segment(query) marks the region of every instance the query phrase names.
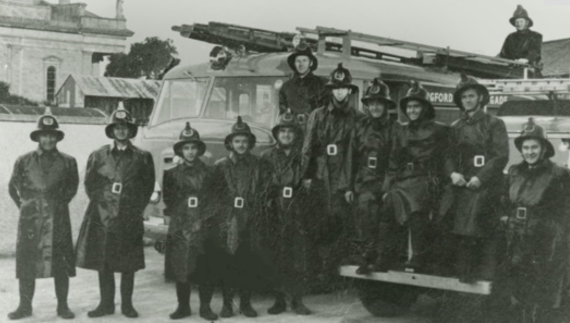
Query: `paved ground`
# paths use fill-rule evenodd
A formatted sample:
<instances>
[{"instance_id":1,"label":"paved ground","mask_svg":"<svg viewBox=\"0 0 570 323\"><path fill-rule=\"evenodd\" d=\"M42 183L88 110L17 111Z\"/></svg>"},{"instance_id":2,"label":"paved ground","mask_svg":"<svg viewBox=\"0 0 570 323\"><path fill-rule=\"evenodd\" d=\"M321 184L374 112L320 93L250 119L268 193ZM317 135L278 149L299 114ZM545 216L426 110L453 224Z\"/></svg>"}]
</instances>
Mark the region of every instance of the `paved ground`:
<instances>
[{"instance_id":1,"label":"paved ground","mask_svg":"<svg viewBox=\"0 0 570 323\"><path fill-rule=\"evenodd\" d=\"M134 322L147 323L172 322L167 315L174 310L176 302L174 286L164 282L162 274L164 257L151 248L145 248L147 269L137 273L134 300L134 304L140 314L140 318L135 320L125 318L119 312L114 315L96 319L87 318L87 312L97 305L99 298L97 276L95 272L79 269L76 277L71 280L70 296L69 305L78 317L71 322ZM253 305L261 315L255 322L401 322L429 322L416 312L405 317L386 319L371 317L362 306L353 291L349 291L322 295L307 296L306 305L316 313L308 317L298 316L290 312L277 316L270 316L266 314L267 308L271 306L272 300L267 297L258 296L254 298ZM37 322L69 322L56 316L55 310L56 302L52 279L42 279L37 281L37 289L33 304L34 308L34 316L21 321L26 323ZM17 281L14 277L15 258L0 259L0 322L8 321L5 315L17 307L18 301ZM180 321L205 322L196 314L198 307L197 293L193 293L191 297L191 305L195 313L189 318ZM220 322L250 322L251 320L239 315L233 318L220 320ZM218 312L221 308L221 296L217 293L212 303L214 311ZM116 304L120 306L120 295L117 289Z\"/></svg>"}]
</instances>

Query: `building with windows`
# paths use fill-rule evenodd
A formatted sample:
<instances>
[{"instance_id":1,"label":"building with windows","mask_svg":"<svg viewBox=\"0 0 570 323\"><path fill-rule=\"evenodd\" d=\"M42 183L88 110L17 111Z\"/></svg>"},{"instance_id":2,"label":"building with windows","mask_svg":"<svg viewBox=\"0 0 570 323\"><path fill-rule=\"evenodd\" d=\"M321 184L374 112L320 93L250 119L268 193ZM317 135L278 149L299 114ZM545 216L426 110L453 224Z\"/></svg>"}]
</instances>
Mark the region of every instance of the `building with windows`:
<instances>
[{"instance_id":1,"label":"building with windows","mask_svg":"<svg viewBox=\"0 0 570 323\"><path fill-rule=\"evenodd\" d=\"M98 76L102 75L100 64L106 55L125 51L126 39L134 34L126 28L126 21L122 12L122 0L117 0L117 16L112 18L100 17L86 10L86 3L72 3L68 0L58 0L57 4L39 0L0 0L0 81L10 83L10 92L38 102L54 101L57 90L70 74Z\"/></svg>"}]
</instances>

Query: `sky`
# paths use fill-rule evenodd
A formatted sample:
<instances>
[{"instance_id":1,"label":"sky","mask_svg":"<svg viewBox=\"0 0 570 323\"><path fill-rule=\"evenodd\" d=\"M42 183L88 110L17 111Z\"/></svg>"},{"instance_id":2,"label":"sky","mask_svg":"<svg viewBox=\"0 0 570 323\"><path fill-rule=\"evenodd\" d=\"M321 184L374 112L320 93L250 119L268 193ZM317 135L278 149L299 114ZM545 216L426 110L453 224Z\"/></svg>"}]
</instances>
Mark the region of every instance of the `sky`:
<instances>
[{"instance_id":1,"label":"sky","mask_svg":"<svg viewBox=\"0 0 570 323\"><path fill-rule=\"evenodd\" d=\"M470 1L448 0L291 0L284 1L260 0L124 0L124 14L127 20L127 28L135 32L134 36L128 39L128 43L143 41L145 37L157 36L162 39L172 38L184 65L207 62L209 52L213 45L188 39L171 30L172 25L200 23L205 24L211 21L227 23L276 31L296 32L296 27L314 28L318 26L330 27L431 45L495 56L499 51L506 35L515 30L508 21L518 4L523 5L534 22L533 30L542 33L544 41L566 38L570 38L570 0L484 0ZM115 17L116 0L81 0L91 12L103 17ZM48 0L54 4L58 0Z\"/></svg>"}]
</instances>

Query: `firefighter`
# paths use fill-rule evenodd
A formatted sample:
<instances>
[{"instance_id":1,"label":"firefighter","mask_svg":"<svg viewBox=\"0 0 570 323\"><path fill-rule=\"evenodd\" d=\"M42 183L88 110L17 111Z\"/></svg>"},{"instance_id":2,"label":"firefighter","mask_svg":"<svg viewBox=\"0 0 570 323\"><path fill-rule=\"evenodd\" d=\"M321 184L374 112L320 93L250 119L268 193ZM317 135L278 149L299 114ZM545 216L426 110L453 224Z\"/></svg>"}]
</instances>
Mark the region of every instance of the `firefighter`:
<instances>
[{"instance_id":1,"label":"firefighter","mask_svg":"<svg viewBox=\"0 0 570 323\"><path fill-rule=\"evenodd\" d=\"M215 162L214 173L214 182L217 200L216 213L216 225L220 230L219 237L225 256L225 271L222 278L223 307L220 316L226 318L233 316L233 291L237 288L240 299L240 310L246 317L256 317L257 313L253 308L250 302L252 291L258 287L259 267L262 262L259 252L260 244L260 238L257 231L264 191L263 180L263 170L259 159L250 152L256 144L256 137L251 131L249 126L238 115L237 123L232 126L231 133L226 136L225 141L226 149L230 151L230 155Z\"/></svg>"},{"instance_id":2,"label":"firefighter","mask_svg":"<svg viewBox=\"0 0 570 323\"><path fill-rule=\"evenodd\" d=\"M206 151L206 147L197 130L190 127L191 123L187 122L173 148L175 155L179 157L181 161L178 165L164 172L163 181L163 195L166 208L164 213L171 218L166 242L165 265L166 276L176 281L176 292L178 300L178 308L170 315L170 319L180 319L191 315L190 302L190 282L197 282L200 302L199 315L208 321L217 320L218 316L210 309L210 304L218 277L219 266L216 262L218 253L212 240L211 206L215 195L211 188L212 174L212 169L204 164L200 158Z\"/></svg>"},{"instance_id":3,"label":"firefighter","mask_svg":"<svg viewBox=\"0 0 570 323\"><path fill-rule=\"evenodd\" d=\"M366 117L361 120L354 129L350 144L352 163L354 170L350 183L349 191L344 195L348 203L355 201L355 236L359 248L357 262L359 263L358 274L366 274L370 272L378 256L377 251L378 236L385 236L387 227L385 222L379 223L379 214L382 210L382 185L388 165L391 143L392 122L389 117L389 110L396 109L396 103L391 100L388 86L376 77L361 100L363 104Z\"/></svg>"},{"instance_id":4,"label":"firefighter","mask_svg":"<svg viewBox=\"0 0 570 323\"><path fill-rule=\"evenodd\" d=\"M114 140L113 144L103 146L91 153L88 160L85 178L85 189L90 201L80 231L76 248L77 267L98 271L101 300L97 308L87 313L89 317L98 317L113 314L115 310L114 296L115 292L114 272L121 272L121 311L126 317L133 318L138 316L138 312L134 309L132 302L135 272L145 268L143 242L143 212L153 192L155 177L153 160L151 154L136 147L129 140L137 135L137 127L132 121L130 113L121 106L110 116L110 122L105 129L107 137Z\"/></svg>"},{"instance_id":5,"label":"firefighter","mask_svg":"<svg viewBox=\"0 0 570 323\"><path fill-rule=\"evenodd\" d=\"M432 250L432 232L434 213L439 197L439 183L443 173L442 167L448 136L448 127L435 121L435 109L428 99L429 93L417 82L413 80L412 85L407 94L399 103L401 111L410 121L404 124L396 124L394 128L388 167L383 186L383 191L388 193L383 196L386 206L387 223L391 223L390 236L382 238L381 249L381 261L378 266L384 268L391 266L394 262L398 262L409 243L411 244L411 255L404 264L406 268L415 271L426 271L425 261ZM401 243L409 239L408 243Z\"/></svg>"},{"instance_id":6,"label":"firefighter","mask_svg":"<svg viewBox=\"0 0 570 323\"><path fill-rule=\"evenodd\" d=\"M307 116L314 110L322 105L326 91L324 86L325 82L322 78L314 75L313 72L318 68L318 60L313 54L311 49L306 43L301 42L287 58L287 62L289 66L294 73L290 79L283 83L279 93L279 104L280 114L286 113L287 109L291 109L292 113L297 117L301 125L305 126Z\"/></svg>"},{"instance_id":7,"label":"firefighter","mask_svg":"<svg viewBox=\"0 0 570 323\"><path fill-rule=\"evenodd\" d=\"M530 30L533 25L533 21L528 15L527 11L520 5L518 5L513 15L509 20L511 24L516 28L516 31L508 35L505 40L499 55L499 57L514 60L520 63L527 64L533 68L536 76L540 76L540 71L542 67L541 60L542 35L540 33Z\"/></svg>"},{"instance_id":8,"label":"firefighter","mask_svg":"<svg viewBox=\"0 0 570 323\"><path fill-rule=\"evenodd\" d=\"M38 119L37 128L30 135L31 140L38 143L38 149L17 158L9 184L9 194L20 211L16 252L16 276L19 280L20 303L16 310L7 315L12 321L32 315L32 301L35 290L35 279L54 277L57 300L57 315L65 319L72 319L76 315L68 308L67 300L69 285L69 277L75 277L75 268L70 218L68 205L76 194L79 180L76 159L57 150L57 143L64 138L64 133L59 128L58 120L51 114L51 109L47 107L43 116Z\"/></svg>"},{"instance_id":9,"label":"firefighter","mask_svg":"<svg viewBox=\"0 0 570 323\"><path fill-rule=\"evenodd\" d=\"M267 177L267 216L271 233L268 240L273 256L274 264L279 274L279 285L277 289L275 304L268 310L268 314L280 314L286 310L286 294L292 298L291 307L296 314L303 315L310 315L310 311L303 303L302 299L308 279L308 252L309 245L306 228L307 224L306 219L308 215L309 196L307 190L302 186L301 173L301 149L303 137L303 132L295 115L290 110L281 115L278 123L272 130L273 135L277 142L275 146L263 152L261 158L264 167L270 173Z\"/></svg>"},{"instance_id":10,"label":"firefighter","mask_svg":"<svg viewBox=\"0 0 570 323\"><path fill-rule=\"evenodd\" d=\"M330 79L325 86L331 90L330 100L328 104L317 109L310 114L302 153L303 157L302 177L305 188L310 190L312 196L314 212L310 220L313 242L318 250L319 255L312 258L317 261L316 270L321 273L321 283L325 283L322 289L330 289L337 276L336 270L342 259L348 255L348 242L351 235L351 227L350 208L344 197L345 193L349 190L349 181L353 168L349 157L351 132L356 126L358 121L362 116L352 105L350 94L358 91L358 87L352 83L352 78L349 70L344 68L340 62L337 68L331 72Z\"/></svg>"},{"instance_id":11,"label":"firefighter","mask_svg":"<svg viewBox=\"0 0 570 323\"><path fill-rule=\"evenodd\" d=\"M454 102L461 111L461 118L452 123L448 156L446 162L445 171L453 186L453 204L451 212L454 216L452 233L459 238L458 261L460 279L466 282L472 282L478 279L493 279L495 262L496 238L495 229L499 223L498 213L500 206L500 190L503 184L503 170L508 162L509 150L506 126L502 120L488 114L483 110L490 98L488 90L473 78L463 73L454 93ZM481 268L475 268L480 264Z\"/></svg>"},{"instance_id":12,"label":"firefighter","mask_svg":"<svg viewBox=\"0 0 570 323\"><path fill-rule=\"evenodd\" d=\"M509 215L501 218L507 225L507 246L508 272L505 278L510 282L513 308L516 314L511 316L514 322L562 322L568 320L557 317L562 314L561 304L566 304L568 263L568 227L570 216L570 170L555 164L549 159L555 155L554 147L547 139L545 131L531 119L523 127L521 135L515 139L515 145L521 154L523 159L521 163L511 166L508 173L508 189L507 193L510 211Z\"/></svg>"}]
</instances>

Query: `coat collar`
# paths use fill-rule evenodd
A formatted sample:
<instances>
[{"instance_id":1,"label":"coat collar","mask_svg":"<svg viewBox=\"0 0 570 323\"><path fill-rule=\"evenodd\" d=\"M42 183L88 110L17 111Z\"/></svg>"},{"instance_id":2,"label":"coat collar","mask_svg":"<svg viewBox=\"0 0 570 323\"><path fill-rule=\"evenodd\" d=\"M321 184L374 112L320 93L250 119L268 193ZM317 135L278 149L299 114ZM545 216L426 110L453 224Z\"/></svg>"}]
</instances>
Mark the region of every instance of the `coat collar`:
<instances>
[{"instance_id":1,"label":"coat collar","mask_svg":"<svg viewBox=\"0 0 570 323\"><path fill-rule=\"evenodd\" d=\"M54 147L54 149L50 151L45 151L39 147L39 145L37 146L36 152L38 156L42 156L43 154L52 155L59 154L57 147Z\"/></svg>"},{"instance_id":2,"label":"coat collar","mask_svg":"<svg viewBox=\"0 0 570 323\"><path fill-rule=\"evenodd\" d=\"M473 123L477 122L483 118L484 118L486 114L481 108L473 114L474 115L470 117L468 113L466 112L463 113L462 118L466 123Z\"/></svg>"},{"instance_id":3,"label":"coat collar","mask_svg":"<svg viewBox=\"0 0 570 323\"><path fill-rule=\"evenodd\" d=\"M130 140L128 140L127 143L126 147L122 150L128 152L132 152L133 150L133 146ZM115 141L114 143L114 140L110 150L116 152L121 151L117 146Z\"/></svg>"},{"instance_id":4,"label":"coat collar","mask_svg":"<svg viewBox=\"0 0 570 323\"><path fill-rule=\"evenodd\" d=\"M250 152L246 152L244 155L240 156L236 153L232 151L229 156L230 161L235 165L239 162L247 162L253 158L253 156Z\"/></svg>"}]
</instances>

